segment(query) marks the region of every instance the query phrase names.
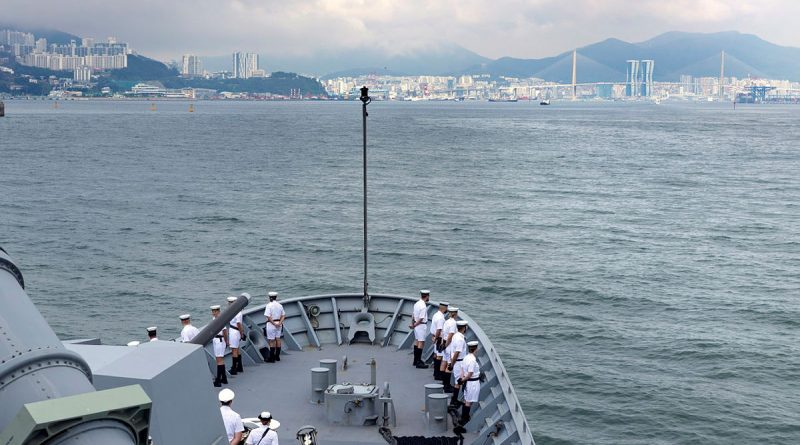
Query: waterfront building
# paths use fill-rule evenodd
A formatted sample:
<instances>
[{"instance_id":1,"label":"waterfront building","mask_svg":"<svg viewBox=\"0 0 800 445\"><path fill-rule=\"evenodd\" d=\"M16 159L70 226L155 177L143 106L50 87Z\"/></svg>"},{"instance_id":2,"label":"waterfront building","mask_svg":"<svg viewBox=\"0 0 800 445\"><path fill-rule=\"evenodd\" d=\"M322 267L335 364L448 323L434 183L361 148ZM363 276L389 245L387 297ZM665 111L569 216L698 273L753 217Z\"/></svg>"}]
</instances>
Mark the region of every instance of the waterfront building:
<instances>
[{"instance_id":1,"label":"waterfront building","mask_svg":"<svg viewBox=\"0 0 800 445\"><path fill-rule=\"evenodd\" d=\"M696 94L696 89L695 91L693 77L690 75L680 75L680 93L685 95L686 94Z\"/></svg>"},{"instance_id":2,"label":"waterfront building","mask_svg":"<svg viewBox=\"0 0 800 445\"><path fill-rule=\"evenodd\" d=\"M599 83L596 85L597 97L604 99L610 99L614 97L614 93L613 89L614 85L609 83Z\"/></svg>"},{"instance_id":3,"label":"waterfront building","mask_svg":"<svg viewBox=\"0 0 800 445\"><path fill-rule=\"evenodd\" d=\"M147 83L138 83L132 87L131 91L125 94L132 96L145 97L156 97L165 96L167 92L164 88L156 85L152 85Z\"/></svg>"}]
</instances>

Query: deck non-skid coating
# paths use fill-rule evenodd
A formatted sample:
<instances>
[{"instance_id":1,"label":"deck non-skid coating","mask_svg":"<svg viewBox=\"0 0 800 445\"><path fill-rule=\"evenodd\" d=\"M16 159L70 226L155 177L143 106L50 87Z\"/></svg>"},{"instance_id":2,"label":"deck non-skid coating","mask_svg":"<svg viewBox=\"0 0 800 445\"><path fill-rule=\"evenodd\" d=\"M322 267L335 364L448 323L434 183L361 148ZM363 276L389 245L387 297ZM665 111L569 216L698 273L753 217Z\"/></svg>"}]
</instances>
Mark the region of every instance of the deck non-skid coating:
<instances>
[{"instance_id":1,"label":"deck non-skid coating","mask_svg":"<svg viewBox=\"0 0 800 445\"><path fill-rule=\"evenodd\" d=\"M287 443L296 443L295 433L302 425L314 425L319 432L318 442L323 445L333 441L366 444L386 444L385 440L380 436L377 426L331 426L327 424L324 404L310 404L311 378L311 368L318 367L320 359L338 359L337 382L370 383L370 361L373 357L377 363L377 383L380 389L388 381L397 416L397 427L391 427L393 434L397 436L428 435L424 405L424 385L433 382L432 369L418 369L411 366L412 356L408 350L362 344L356 344L348 346L323 345L322 349L308 348L301 352L282 353L280 362L245 367L245 372L229 379L229 386L236 394L233 408L243 417L256 417L261 411L270 411L274 418L280 421L279 438ZM342 370L342 358L346 354L348 362L347 370ZM467 434L465 443L471 443L476 434ZM453 436L451 422L447 436Z\"/></svg>"}]
</instances>

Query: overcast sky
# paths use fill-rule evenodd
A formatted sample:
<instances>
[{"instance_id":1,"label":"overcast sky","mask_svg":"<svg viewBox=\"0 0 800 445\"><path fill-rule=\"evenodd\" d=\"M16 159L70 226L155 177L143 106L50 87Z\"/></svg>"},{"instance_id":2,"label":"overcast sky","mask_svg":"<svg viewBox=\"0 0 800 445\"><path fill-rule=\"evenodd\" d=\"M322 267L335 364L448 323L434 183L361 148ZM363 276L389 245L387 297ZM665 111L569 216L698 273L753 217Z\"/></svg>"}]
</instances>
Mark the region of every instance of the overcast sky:
<instances>
[{"instance_id":1,"label":"overcast sky","mask_svg":"<svg viewBox=\"0 0 800 445\"><path fill-rule=\"evenodd\" d=\"M236 50L252 51L275 56L314 54L320 51L379 47L391 52L409 51L451 41L490 58L509 56L528 58L548 56L611 37L632 41L641 41L670 30L711 32L733 30L751 33L778 44L800 47L800 1L794 0L73 0L0 0L0 20L58 29L82 36L103 37L113 35L127 42L140 53L163 60L177 58L183 53L206 55L224 55Z\"/></svg>"}]
</instances>

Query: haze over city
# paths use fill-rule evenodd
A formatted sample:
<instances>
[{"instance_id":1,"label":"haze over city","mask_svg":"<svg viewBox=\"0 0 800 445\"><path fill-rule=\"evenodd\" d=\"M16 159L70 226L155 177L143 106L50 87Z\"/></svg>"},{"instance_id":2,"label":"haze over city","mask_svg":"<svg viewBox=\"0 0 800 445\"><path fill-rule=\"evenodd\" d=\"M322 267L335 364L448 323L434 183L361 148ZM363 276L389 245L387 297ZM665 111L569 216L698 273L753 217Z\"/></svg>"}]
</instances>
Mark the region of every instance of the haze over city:
<instances>
[{"instance_id":1,"label":"haze over city","mask_svg":"<svg viewBox=\"0 0 800 445\"><path fill-rule=\"evenodd\" d=\"M671 1L647 0L637 2L580 0L565 2L550 0L515 1L443 0L431 2L421 0L395 1L318 0L274 1L239 0L233 1L197 0L156 1L150 0L108 2L103 0L83 0L77 3L54 0L4 0L0 21L32 27L54 28L80 35L104 36L113 35L123 40L135 42L139 51L161 60L175 59L188 52L206 56L225 55L237 50L245 50L273 56L322 54L328 51L374 48L397 54L454 43L492 59L507 56L529 58L549 56L611 37L635 42L645 40L659 33L674 30L705 32L733 30L756 34L769 41L786 46L800 46L800 33L794 23L800 14L800 3L788 0L675 0Z\"/></svg>"}]
</instances>

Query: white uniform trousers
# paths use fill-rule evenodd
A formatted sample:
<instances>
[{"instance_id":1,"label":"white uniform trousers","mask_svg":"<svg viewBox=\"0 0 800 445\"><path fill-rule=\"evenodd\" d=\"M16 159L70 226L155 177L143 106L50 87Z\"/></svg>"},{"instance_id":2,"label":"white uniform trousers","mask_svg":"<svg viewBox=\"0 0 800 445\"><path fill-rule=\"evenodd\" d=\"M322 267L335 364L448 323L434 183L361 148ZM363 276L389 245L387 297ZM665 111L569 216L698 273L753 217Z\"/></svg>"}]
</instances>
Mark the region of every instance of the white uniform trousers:
<instances>
[{"instance_id":1,"label":"white uniform trousers","mask_svg":"<svg viewBox=\"0 0 800 445\"><path fill-rule=\"evenodd\" d=\"M213 345L214 357L224 357L226 348L226 345L223 339L216 337L215 336L212 343Z\"/></svg>"},{"instance_id":2,"label":"white uniform trousers","mask_svg":"<svg viewBox=\"0 0 800 445\"><path fill-rule=\"evenodd\" d=\"M277 327L273 324L268 322L266 326L267 335L267 339L270 340L274 340L280 338L282 335L282 327Z\"/></svg>"},{"instance_id":3,"label":"white uniform trousers","mask_svg":"<svg viewBox=\"0 0 800 445\"><path fill-rule=\"evenodd\" d=\"M241 340L241 334L239 330L234 328L230 328L228 329L229 335L229 343L231 348L239 348L239 347Z\"/></svg>"},{"instance_id":4,"label":"white uniform trousers","mask_svg":"<svg viewBox=\"0 0 800 445\"><path fill-rule=\"evenodd\" d=\"M478 402L479 398L480 388L480 381L476 380L477 381L470 381L466 382L466 385L464 391L464 401L474 403Z\"/></svg>"},{"instance_id":5,"label":"white uniform trousers","mask_svg":"<svg viewBox=\"0 0 800 445\"><path fill-rule=\"evenodd\" d=\"M425 324L421 324L417 326L414 329L415 340L424 342L426 340L427 336L427 325Z\"/></svg>"}]
</instances>

